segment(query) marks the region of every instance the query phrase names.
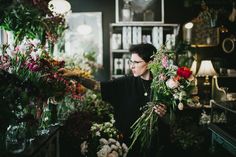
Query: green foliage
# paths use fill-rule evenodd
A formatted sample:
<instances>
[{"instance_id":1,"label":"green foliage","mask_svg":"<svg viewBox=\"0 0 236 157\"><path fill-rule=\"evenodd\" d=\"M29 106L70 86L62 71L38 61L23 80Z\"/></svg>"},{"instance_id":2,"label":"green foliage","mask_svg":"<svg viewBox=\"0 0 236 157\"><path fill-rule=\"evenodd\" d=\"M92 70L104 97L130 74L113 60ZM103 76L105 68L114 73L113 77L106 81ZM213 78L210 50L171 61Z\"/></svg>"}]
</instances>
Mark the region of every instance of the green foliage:
<instances>
[{"instance_id":1,"label":"green foliage","mask_svg":"<svg viewBox=\"0 0 236 157\"><path fill-rule=\"evenodd\" d=\"M14 38L16 46L19 42L21 42L25 37L28 38L33 39L37 38L41 40L43 44L45 44L46 38L52 42L56 41L58 37L60 37L66 28L65 24L65 20L63 16L61 15L56 15L54 16L51 11L47 8L47 1L31 2L30 2L26 0L22 0L18 1L13 1L11 5L10 5L4 10L3 19L0 25L0 27L8 31L12 31L14 34Z\"/></svg>"}]
</instances>

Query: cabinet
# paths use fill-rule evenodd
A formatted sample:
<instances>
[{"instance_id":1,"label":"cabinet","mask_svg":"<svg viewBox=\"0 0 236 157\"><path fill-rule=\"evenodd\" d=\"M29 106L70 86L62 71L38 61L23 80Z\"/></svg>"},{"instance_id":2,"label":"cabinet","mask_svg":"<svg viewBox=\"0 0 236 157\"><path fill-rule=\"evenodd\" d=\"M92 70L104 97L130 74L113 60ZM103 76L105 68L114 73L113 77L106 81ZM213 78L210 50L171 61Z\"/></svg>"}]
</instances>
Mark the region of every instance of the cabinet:
<instances>
[{"instance_id":1,"label":"cabinet","mask_svg":"<svg viewBox=\"0 0 236 157\"><path fill-rule=\"evenodd\" d=\"M178 35L179 29L179 24L166 24L154 22L128 22L124 23L111 23L110 26L110 78L116 78L121 76L130 74L130 72L128 62L130 56L129 52L128 48L129 50L130 45L134 44L143 43L151 43L158 49L164 44L170 49L175 46L176 40L176 36Z\"/></svg>"},{"instance_id":2,"label":"cabinet","mask_svg":"<svg viewBox=\"0 0 236 157\"><path fill-rule=\"evenodd\" d=\"M211 122L209 126L209 131L210 129L212 135L211 138L212 145L211 143L212 150L213 152L217 152L217 150L221 147L228 151L232 156L236 156L236 107L236 101L216 101L212 100L210 101L211 109Z\"/></svg>"}]
</instances>

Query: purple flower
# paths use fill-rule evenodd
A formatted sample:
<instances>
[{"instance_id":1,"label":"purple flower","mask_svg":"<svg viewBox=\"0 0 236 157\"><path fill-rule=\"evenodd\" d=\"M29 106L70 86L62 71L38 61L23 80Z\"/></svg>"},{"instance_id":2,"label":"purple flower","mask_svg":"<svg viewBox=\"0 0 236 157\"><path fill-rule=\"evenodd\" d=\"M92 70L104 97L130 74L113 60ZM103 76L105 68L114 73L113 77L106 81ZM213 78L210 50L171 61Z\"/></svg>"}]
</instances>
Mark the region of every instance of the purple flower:
<instances>
[{"instance_id":1,"label":"purple flower","mask_svg":"<svg viewBox=\"0 0 236 157\"><path fill-rule=\"evenodd\" d=\"M0 56L0 69L6 70L6 72L8 68L9 70L10 64L9 57L7 56L2 55L4 56Z\"/></svg>"}]
</instances>

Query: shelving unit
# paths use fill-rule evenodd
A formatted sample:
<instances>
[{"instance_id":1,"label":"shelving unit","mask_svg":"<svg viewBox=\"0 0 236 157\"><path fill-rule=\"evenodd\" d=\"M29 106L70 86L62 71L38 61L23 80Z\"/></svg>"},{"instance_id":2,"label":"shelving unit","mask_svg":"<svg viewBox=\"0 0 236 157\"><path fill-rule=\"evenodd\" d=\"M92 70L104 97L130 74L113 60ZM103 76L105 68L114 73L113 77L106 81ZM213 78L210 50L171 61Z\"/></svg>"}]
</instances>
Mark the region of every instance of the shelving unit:
<instances>
[{"instance_id":1,"label":"shelving unit","mask_svg":"<svg viewBox=\"0 0 236 157\"><path fill-rule=\"evenodd\" d=\"M159 48L164 44L170 48L171 49L175 44L175 40L180 28L179 24L169 24L154 22L121 22L119 23L111 23L110 26L110 77L111 79L119 77L124 75L128 75L130 72L128 63L129 57L129 50L130 45L135 44L142 43L140 42L147 43L152 43L157 49Z\"/></svg>"}]
</instances>

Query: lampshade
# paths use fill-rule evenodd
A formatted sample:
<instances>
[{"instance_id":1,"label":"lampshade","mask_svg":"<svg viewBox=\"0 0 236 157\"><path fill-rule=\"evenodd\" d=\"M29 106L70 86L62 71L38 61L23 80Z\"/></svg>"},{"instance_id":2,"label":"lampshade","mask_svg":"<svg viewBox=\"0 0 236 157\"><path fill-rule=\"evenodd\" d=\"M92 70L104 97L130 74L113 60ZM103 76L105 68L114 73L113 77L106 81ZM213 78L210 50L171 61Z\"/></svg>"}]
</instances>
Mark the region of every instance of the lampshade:
<instances>
[{"instance_id":1,"label":"lampshade","mask_svg":"<svg viewBox=\"0 0 236 157\"><path fill-rule=\"evenodd\" d=\"M211 61L209 60L202 60L200 66L200 67L197 73L197 76L212 76L217 74L213 66Z\"/></svg>"},{"instance_id":2,"label":"lampshade","mask_svg":"<svg viewBox=\"0 0 236 157\"><path fill-rule=\"evenodd\" d=\"M51 0L48 4L48 8L53 12L57 13L58 14L64 14L70 11L71 10L71 6L69 2L65 0Z\"/></svg>"},{"instance_id":3,"label":"lampshade","mask_svg":"<svg viewBox=\"0 0 236 157\"><path fill-rule=\"evenodd\" d=\"M209 60L202 60L200 66L198 73L197 71L197 76L205 76L205 80L204 85L210 85L209 78L209 76L213 76L217 74L213 66L211 61Z\"/></svg>"},{"instance_id":4,"label":"lampshade","mask_svg":"<svg viewBox=\"0 0 236 157\"><path fill-rule=\"evenodd\" d=\"M196 75L197 71L197 61L195 59L192 63L190 70L191 70L193 75Z\"/></svg>"}]
</instances>

